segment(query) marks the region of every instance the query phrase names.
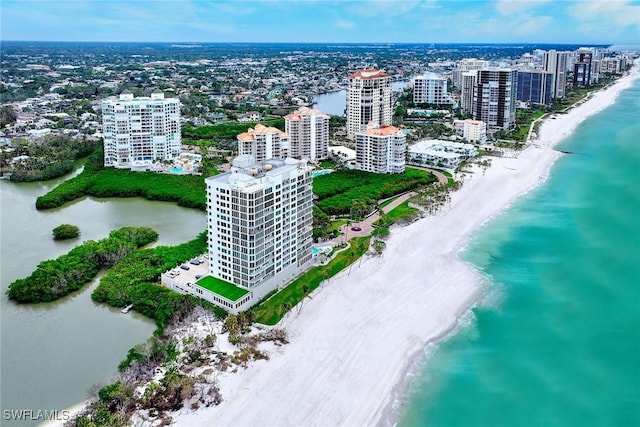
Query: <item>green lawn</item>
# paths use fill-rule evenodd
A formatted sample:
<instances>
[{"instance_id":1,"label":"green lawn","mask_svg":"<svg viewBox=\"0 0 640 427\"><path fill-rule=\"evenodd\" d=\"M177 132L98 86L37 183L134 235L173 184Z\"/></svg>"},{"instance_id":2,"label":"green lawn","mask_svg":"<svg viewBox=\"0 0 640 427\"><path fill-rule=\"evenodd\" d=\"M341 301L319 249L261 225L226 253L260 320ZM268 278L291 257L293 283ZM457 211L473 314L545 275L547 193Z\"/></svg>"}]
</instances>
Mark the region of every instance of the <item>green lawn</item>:
<instances>
[{"instance_id":1,"label":"green lawn","mask_svg":"<svg viewBox=\"0 0 640 427\"><path fill-rule=\"evenodd\" d=\"M323 280L331 278L357 260L368 250L370 236L353 238L349 241L351 245L347 250L338 254L326 266L317 266L308 271L272 297L261 304L251 309L254 311L256 322L268 325L274 325L279 322L286 313L300 302L311 292L318 287Z\"/></svg>"},{"instance_id":2,"label":"green lawn","mask_svg":"<svg viewBox=\"0 0 640 427\"><path fill-rule=\"evenodd\" d=\"M339 219L341 220L332 221L331 224L331 230L334 231L339 231L340 227L341 227L349 222L348 221L347 219Z\"/></svg>"},{"instance_id":3,"label":"green lawn","mask_svg":"<svg viewBox=\"0 0 640 427\"><path fill-rule=\"evenodd\" d=\"M419 210L409 206L409 201L407 200L393 209L388 213L389 218L394 222L402 219L409 218L415 214Z\"/></svg>"},{"instance_id":4,"label":"green lawn","mask_svg":"<svg viewBox=\"0 0 640 427\"><path fill-rule=\"evenodd\" d=\"M247 289L240 288L226 281L210 276L206 276L197 281L196 284L231 301L236 301L248 293Z\"/></svg>"}]
</instances>

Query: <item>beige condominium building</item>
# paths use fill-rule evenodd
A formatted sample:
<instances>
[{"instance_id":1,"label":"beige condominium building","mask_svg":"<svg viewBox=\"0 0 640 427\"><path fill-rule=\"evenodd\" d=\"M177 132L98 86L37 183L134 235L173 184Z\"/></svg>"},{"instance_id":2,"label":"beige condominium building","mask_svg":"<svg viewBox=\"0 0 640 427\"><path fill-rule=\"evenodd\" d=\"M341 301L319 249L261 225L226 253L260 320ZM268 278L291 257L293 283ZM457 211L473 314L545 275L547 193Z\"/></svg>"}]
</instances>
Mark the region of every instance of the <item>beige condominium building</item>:
<instances>
[{"instance_id":1,"label":"beige condominium building","mask_svg":"<svg viewBox=\"0 0 640 427\"><path fill-rule=\"evenodd\" d=\"M470 142L487 143L486 128L486 122L476 120L468 119L464 120L463 127L463 135L464 139Z\"/></svg>"},{"instance_id":2,"label":"beige condominium building","mask_svg":"<svg viewBox=\"0 0 640 427\"><path fill-rule=\"evenodd\" d=\"M290 139L288 134L274 127L268 127L258 123L254 128L249 128L248 131L237 135L238 147L238 152L239 156L250 155L254 157L257 162L261 162L267 159L276 158L284 159L290 156Z\"/></svg>"},{"instance_id":3,"label":"beige condominium building","mask_svg":"<svg viewBox=\"0 0 640 427\"><path fill-rule=\"evenodd\" d=\"M394 174L403 173L405 168L406 154L406 137L404 133L394 126L376 126L371 124L367 130L363 132L359 132L355 134L356 147L356 169L376 173L383 173Z\"/></svg>"},{"instance_id":4,"label":"beige condominium building","mask_svg":"<svg viewBox=\"0 0 640 427\"><path fill-rule=\"evenodd\" d=\"M307 159L314 162L328 158L329 128L329 123L330 117L319 110L311 109L306 107L302 107L296 111L285 116L285 130L290 139L290 156L296 159Z\"/></svg>"},{"instance_id":5,"label":"beige condominium building","mask_svg":"<svg viewBox=\"0 0 640 427\"><path fill-rule=\"evenodd\" d=\"M352 139L357 132L361 132L366 131L368 123L372 122L379 126L392 125L392 88L390 75L375 69L368 69L355 72L350 75L347 90L347 136Z\"/></svg>"}]
</instances>

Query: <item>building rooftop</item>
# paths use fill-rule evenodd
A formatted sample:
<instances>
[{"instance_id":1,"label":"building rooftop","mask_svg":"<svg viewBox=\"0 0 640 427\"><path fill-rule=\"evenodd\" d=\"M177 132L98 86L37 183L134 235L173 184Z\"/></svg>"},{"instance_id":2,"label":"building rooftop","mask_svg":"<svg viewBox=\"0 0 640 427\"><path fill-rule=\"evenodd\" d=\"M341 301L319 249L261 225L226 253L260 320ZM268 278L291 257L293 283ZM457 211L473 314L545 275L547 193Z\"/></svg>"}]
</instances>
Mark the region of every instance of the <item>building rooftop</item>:
<instances>
[{"instance_id":1,"label":"building rooftop","mask_svg":"<svg viewBox=\"0 0 640 427\"><path fill-rule=\"evenodd\" d=\"M354 79L374 79L379 78L390 77L390 75L382 71L374 69L369 69L365 70L361 70L357 71L349 76L349 78Z\"/></svg>"},{"instance_id":2,"label":"building rooftop","mask_svg":"<svg viewBox=\"0 0 640 427\"><path fill-rule=\"evenodd\" d=\"M279 133L281 137L285 138L288 137L288 134L275 127L268 127L262 124L258 124L253 128L249 128L247 132L242 133L237 136L237 139L243 141L252 141L255 139L255 135L260 135L272 133Z\"/></svg>"},{"instance_id":3,"label":"building rooftop","mask_svg":"<svg viewBox=\"0 0 640 427\"><path fill-rule=\"evenodd\" d=\"M236 286L229 282L211 276L207 276L200 279L196 282L197 285L223 297L231 301L237 301L250 291Z\"/></svg>"},{"instance_id":4,"label":"building rooftop","mask_svg":"<svg viewBox=\"0 0 640 427\"><path fill-rule=\"evenodd\" d=\"M399 129L391 125L375 127L368 127L364 134L368 135L377 136L383 136L396 135L399 131Z\"/></svg>"},{"instance_id":5,"label":"building rooftop","mask_svg":"<svg viewBox=\"0 0 640 427\"><path fill-rule=\"evenodd\" d=\"M329 115L326 114L319 110L313 109L306 107L302 107L294 112L285 116L285 119L292 120L301 120L302 116L311 115L318 115L328 119Z\"/></svg>"},{"instance_id":6,"label":"building rooftop","mask_svg":"<svg viewBox=\"0 0 640 427\"><path fill-rule=\"evenodd\" d=\"M330 152L343 154L341 155L348 160L357 158L356 157L356 151L350 148L343 146L329 146L328 149Z\"/></svg>"},{"instance_id":7,"label":"building rooftop","mask_svg":"<svg viewBox=\"0 0 640 427\"><path fill-rule=\"evenodd\" d=\"M441 149L446 148L462 148L473 149L477 147L472 144L463 143L451 141L434 139L420 140L408 148L410 149L408 150L417 152Z\"/></svg>"},{"instance_id":8,"label":"building rooftop","mask_svg":"<svg viewBox=\"0 0 640 427\"><path fill-rule=\"evenodd\" d=\"M441 76L434 73L428 72L420 76L416 77L416 80L447 80Z\"/></svg>"},{"instance_id":9,"label":"building rooftop","mask_svg":"<svg viewBox=\"0 0 640 427\"><path fill-rule=\"evenodd\" d=\"M279 175L294 168L305 168L310 171L312 167L308 166L306 162L290 158L284 159L276 159L278 158L267 159L261 162L256 162L254 157L250 155L245 155L237 157L233 161L233 165L229 172L207 178L204 182L224 182L240 190L244 191L253 192L270 185L269 177Z\"/></svg>"}]
</instances>

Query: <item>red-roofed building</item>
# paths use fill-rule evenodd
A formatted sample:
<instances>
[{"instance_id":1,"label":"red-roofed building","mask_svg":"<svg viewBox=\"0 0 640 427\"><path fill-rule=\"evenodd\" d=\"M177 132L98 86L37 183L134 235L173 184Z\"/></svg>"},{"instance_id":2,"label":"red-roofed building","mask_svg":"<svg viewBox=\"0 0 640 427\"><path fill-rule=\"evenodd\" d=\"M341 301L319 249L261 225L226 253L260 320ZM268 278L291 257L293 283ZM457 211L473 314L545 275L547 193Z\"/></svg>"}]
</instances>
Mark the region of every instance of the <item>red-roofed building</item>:
<instances>
[{"instance_id":1,"label":"red-roofed building","mask_svg":"<svg viewBox=\"0 0 640 427\"><path fill-rule=\"evenodd\" d=\"M289 157L290 141L289 135L274 127L268 127L258 123L254 128L249 128L247 132L242 133L237 136L239 156L246 155L252 155L258 163L268 159L275 158L285 159Z\"/></svg>"},{"instance_id":2,"label":"red-roofed building","mask_svg":"<svg viewBox=\"0 0 640 427\"><path fill-rule=\"evenodd\" d=\"M366 131L355 133L356 149L356 169L377 173L388 173L392 174L403 173L405 169L406 153L406 138L405 133L394 126L376 126L371 122Z\"/></svg>"},{"instance_id":3,"label":"red-roofed building","mask_svg":"<svg viewBox=\"0 0 640 427\"><path fill-rule=\"evenodd\" d=\"M307 159L314 162L328 158L329 126L330 117L323 112L305 107L302 107L296 111L285 116L285 131L290 137L290 156L298 160Z\"/></svg>"},{"instance_id":4,"label":"red-roofed building","mask_svg":"<svg viewBox=\"0 0 640 427\"><path fill-rule=\"evenodd\" d=\"M392 94L391 77L387 74L381 71L375 69L359 70L350 75L347 91L347 135L352 139L357 132L367 131L367 124L371 121L380 126L388 125L392 125Z\"/></svg>"}]
</instances>

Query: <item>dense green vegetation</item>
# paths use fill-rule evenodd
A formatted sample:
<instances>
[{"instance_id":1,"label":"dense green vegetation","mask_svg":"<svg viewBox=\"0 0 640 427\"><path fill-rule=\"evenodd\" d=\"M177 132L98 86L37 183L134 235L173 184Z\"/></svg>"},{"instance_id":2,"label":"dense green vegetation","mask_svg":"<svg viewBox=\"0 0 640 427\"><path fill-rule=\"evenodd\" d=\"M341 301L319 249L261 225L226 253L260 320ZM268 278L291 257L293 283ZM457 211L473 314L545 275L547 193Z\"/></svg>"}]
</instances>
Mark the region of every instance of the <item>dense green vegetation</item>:
<instances>
[{"instance_id":1,"label":"dense green vegetation","mask_svg":"<svg viewBox=\"0 0 640 427\"><path fill-rule=\"evenodd\" d=\"M207 139L228 140L235 141L238 134L245 132L250 128L255 127L259 122L246 122L244 123L221 123L208 126L201 126L197 127L190 125L186 125L182 127L182 137L190 139ZM267 118L260 122L266 126L272 126L284 131L284 118Z\"/></svg>"},{"instance_id":2,"label":"dense green vegetation","mask_svg":"<svg viewBox=\"0 0 640 427\"><path fill-rule=\"evenodd\" d=\"M80 232L79 228L77 226L68 224L62 224L52 229L53 236L55 240L61 240L75 238L79 236Z\"/></svg>"},{"instance_id":3,"label":"dense green vegetation","mask_svg":"<svg viewBox=\"0 0 640 427\"><path fill-rule=\"evenodd\" d=\"M81 288L85 284L94 279L100 269L112 266L119 260L136 249L156 240L158 235L154 230L144 227L125 227L111 232L108 238L97 241L88 241L56 259L41 262L31 275L23 279L18 279L11 284L6 292L9 298L22 303L32 303L53 301Z\"/></svg>"},{"instance_id":4,"label":"dense green vegetation","mask_svg":"<svg viewBox=\"0 0 640 427\"><path fill-rule=\"evenodd\" d=\"M99 153L92 156L85 166L84 171L79 175L64 182L46 194L37 198L36 203L36 209L47 209L59 207L68 202L85 196L104 197L142 197L148 200L153 200L177 202L180 206L205 210L206 206L206 188L203 176L162 174L151 172L135 172L127 170L102 167Z\"/></svg>"},{"instance_id":5,"label":"dense green vegetation","mask_svg":"<svg viewBox=\"0 0 640 427\"><path fill-rule=\"evenodd\" d=\"M304 274L272 297L251 309L252 315L257 322L269 325L275 325L286 313L300 302L310 293L318 287L322 281L331 278L354 262L359 258L368 250L370 237L356 237L349 241L350 247L344 251L337 254L327 265L315 267Z\"/></svg>"},{"instance_id":6,"label":"dense green vegetation","mask_svg":"<svg viewBox=\"0 0 640 427\"><path fill-rule=\"evenodd\" d=\"M334 169L338 166L337 165L334 161L330 160L321 160L318 166L321 169Z\"/></svg>"},{"instance_id":7,"label":"dense green vegetation","mask_svg":"<svg viewBox=\"0 0 640 427\"><path fill-rule=\"evenodd\" d=\"M16 122L17 118L17 114L11 105L3 105L0 109L0 128L2 128L9 124Z\"/></svg>"},{"instance_id":8,"label":"dense green vegetation","mask_svg":"<svg viewBox=\"0 0 640 427\"><path fill-rule=\"evenodd\" d=\"M57 136L48 135L30 143L26 138L18 144L14 152L0 151L0 171L11 173L10 180L18 182L48 180L59 177L71 171L76 160L88 156L101 145L96 141L83 138L73 138L61 135ZM16 162L11 162L12 158L18 156L27 156Z\"/></svg>"},{"instance_id":9,"label":"dense green vegetation","mask_svg":"<svg viewBox=\"0 0 640 427\"><path fill-rule=\"evenodd\" d=\"M182 407L182 402L193 395L196 378L170 369L158 383L152 383L148 387L153 393L146 392L140 399L134 397L133 391L136 386L150 380L154 367L177 360L177 350L172 334L164 330L170 322L184 320L198 305L212 310L221 318L226 316L226 311L189 295L179 294L157 284L161 273L205 252L207 247L206 231L193 240L173 247L163 246L135 251L123 258L108 271L92 294L92 299L118 308L133 303L133 309L155 320L158 329L148 341L131 349L117 368L122 372L129 372L124 376L129 382L119 380L100 389L97 398L73 423L78 426L130 426L128 418L134 409L176 410Z\"/></svg>"},{"instance_id":10,"label":"dense green vegetation","mask_svg":"<svg viewBox=\"0 0 640 427\"><path fill-rule=\"evenodd\" d=\"M377 203L379 199L386 198L428 184L437 180L435 176L427 171L415 169L408 169L402 174L393 175L379 174L355 170L344 169L315 178L313 182L313 191L318 197L317 207L328 215L346 215L351 213L354 206L362 206L365 211L371 210Z\"/></svg>"},{"instance_id":11,"label":"dense green vegetation","mask_svg":"<svg viewBox=\"0 0 640 427\"><path fill-rule=\"evenodd\" d=\"M155 320L160 329L164 327L172 316L186 313L197 304L204 305L208 304L193 297L177 293L169 289L156 284L159 280L161 273L207 251L206 231L193 240L173 247L162 246L136 251L125 257L110 269L101 280L99 285L92 294L92 299L97 302L106 303L114 307L123 307L133 303L133 309ZM218 314L223 314L225 310L217 309Z\"/></svg>"}]
</instances>

